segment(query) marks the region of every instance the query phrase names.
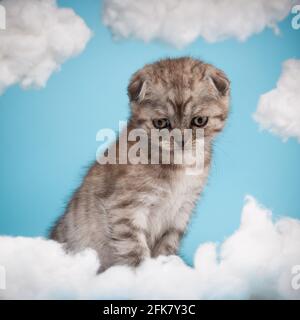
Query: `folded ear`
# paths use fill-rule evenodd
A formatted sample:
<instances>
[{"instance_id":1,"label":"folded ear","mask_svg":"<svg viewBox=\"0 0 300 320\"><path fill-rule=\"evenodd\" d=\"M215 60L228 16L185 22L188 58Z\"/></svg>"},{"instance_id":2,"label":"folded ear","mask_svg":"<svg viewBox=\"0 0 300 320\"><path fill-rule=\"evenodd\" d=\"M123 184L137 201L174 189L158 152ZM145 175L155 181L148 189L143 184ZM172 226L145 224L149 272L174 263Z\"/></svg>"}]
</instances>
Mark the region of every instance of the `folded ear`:
<instances>
[{"instance_id":1,"label":"folded ear","mask_svg":"<svg viewBox=\"0 0 300 320\"><path fill-rule=\"evenodd\" d=\"M228 78L226 76L224 72L218 69L209 67L207 71L206 76L210 81L212 84L218 91L221 96L225 96L229 94L230 88L230 82Z\"/></svg>"},{"instance_id":2,"label":"folded ear","mask_svg":"<svg viewBox=\"0 0 300 320\"><path fill-rule=\"evenodd\" d=\"M145 79L138 73L136 74L134 74L128 86L128 94L130 101L137 101L141 102L144 98L145 97L146 89L147 84Z\"/></svg>"}]
</instances>

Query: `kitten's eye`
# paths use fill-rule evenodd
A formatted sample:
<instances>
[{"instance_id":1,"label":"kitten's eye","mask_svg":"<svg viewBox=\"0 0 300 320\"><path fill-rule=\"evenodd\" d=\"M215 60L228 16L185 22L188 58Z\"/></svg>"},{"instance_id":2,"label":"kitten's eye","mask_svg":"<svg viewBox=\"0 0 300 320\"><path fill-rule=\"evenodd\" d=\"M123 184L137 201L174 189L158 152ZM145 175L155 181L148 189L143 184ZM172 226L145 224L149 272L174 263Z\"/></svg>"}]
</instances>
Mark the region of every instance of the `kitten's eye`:
<instances>
[{"instance_id":1,"label":"kitten's eye","mask_svg":"<svg viewBox=\"0 0 300 320\"><path fill-rule=\"evenodd\" d=\"M198 116L200 117L194 117L192 120L191 124L194 126L201 127L202 129L202 127L206 126L206 125L208 122L208 117L203 116L205 117Z\"/></svg>"},{"instance_id":2,"label":"kitten's eye","mask_svg":"<svg viewBox=\"0 0 300 320\"><path fill-rule=\"evenodd\" d=\"M158 129L162 129L170 127L170 123L168 119L164 118L160 119L154 119L153 122L154 127Z\"/></svg>"}]
</instances>

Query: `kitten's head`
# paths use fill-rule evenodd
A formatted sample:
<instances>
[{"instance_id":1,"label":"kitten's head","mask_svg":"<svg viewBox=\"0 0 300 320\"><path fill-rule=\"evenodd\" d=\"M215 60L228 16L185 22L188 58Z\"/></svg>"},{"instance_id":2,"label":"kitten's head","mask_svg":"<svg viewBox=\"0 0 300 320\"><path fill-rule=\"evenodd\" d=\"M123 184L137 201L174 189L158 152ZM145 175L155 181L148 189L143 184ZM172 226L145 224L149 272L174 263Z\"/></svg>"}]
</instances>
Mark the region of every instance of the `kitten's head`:
<instances>
[{"instance_id":1,"label":"kitten's head","mask_svg":"<svg viewBox=\"0 0 300 320\"><path fill-rule=\"evenodd\" d=\"M153 129L165 129L170 130L177 129L182 130L191 128L193 133L192 137L193 143L196 137L193 132L197 129L202 129L206 143L210 143L213 137L223 129L228 114L229 104L230 82L222 71L210 65L198 60L187 57L161 60L152 64L147 65L138 71L132 77L128 89L128 93L132 111L130 123L131 128L141 128L149 132Z\"/></svg>"}]
</instances>

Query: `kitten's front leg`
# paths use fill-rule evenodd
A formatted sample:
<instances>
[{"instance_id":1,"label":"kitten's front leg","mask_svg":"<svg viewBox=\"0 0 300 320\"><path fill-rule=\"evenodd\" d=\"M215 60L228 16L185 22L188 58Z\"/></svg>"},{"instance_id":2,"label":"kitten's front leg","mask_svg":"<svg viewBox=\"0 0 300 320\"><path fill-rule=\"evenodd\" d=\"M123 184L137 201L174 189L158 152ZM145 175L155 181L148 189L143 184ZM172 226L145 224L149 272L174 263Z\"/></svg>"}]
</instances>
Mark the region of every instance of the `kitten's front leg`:
<instances>
[{"instance_id":1,"label":"kitten's front leg","mask_svg":"<svg viewBox=\"0 0 300 320\"><path fill-rule=\"evenodd\" d=\"M174 228L170 228L158 239L152 251L152 257L156 257L160 255L171 255L176 254L179 246L179 242L184 233L183 230L176 229Z\"/></svg>"},{"instance_id":2,"label":"kitten's front leg","mask_svg":"<svg viewBox=\"0 0 300 320\"><path fill-rule=\"evenodd\" d=\"M111 226L110 236L113 259L113 264L126 265L135 267L139 265L145 258L150 257L150 250L147 244L145 232L142 228L138 226L133 223L132 219L128 218L121 218L115 223Z\"/></svg>"}]
</instances>

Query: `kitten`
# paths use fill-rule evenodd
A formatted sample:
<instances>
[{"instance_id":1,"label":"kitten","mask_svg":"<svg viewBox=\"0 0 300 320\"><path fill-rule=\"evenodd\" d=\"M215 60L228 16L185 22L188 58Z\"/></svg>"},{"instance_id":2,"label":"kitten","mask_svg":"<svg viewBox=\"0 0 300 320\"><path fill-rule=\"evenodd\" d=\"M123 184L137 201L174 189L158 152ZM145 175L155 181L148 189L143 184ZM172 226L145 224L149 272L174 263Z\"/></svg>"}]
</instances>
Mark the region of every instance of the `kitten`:
<instances>
[{"instance_id":1,"label":"kitten","mask_svg":"<svg viewBox=\"0 0 300 320\"><path fill-rule=\"evenodd\" d=\"M205 184L210 168L212 140L223 128L227 117L229 106L229 81L223 72L213 66L189 57L166 59L145 66L133 75L128 87L131 109L131 114L127 130L139 128L150 134L151 129L190 129L194 132L198 128L203 129L204 147L204 169L193 175L187 174L185 169L189 165L172 163L168 164L101 164L97 162L90 168L81 185L70 201L63 216L58 220L51 233L51 238L65 244L67 249L77 251L89 247L96 250L100 259L102 271L115 264L137 266L147 257L176 254L180 240L185 231L194 206ZM196 137L193 133L191 147L195 147ZM119 145L119 139L110 149ZM122 155L118 151L117 160Z\"/></svg>"}]
</instances>

